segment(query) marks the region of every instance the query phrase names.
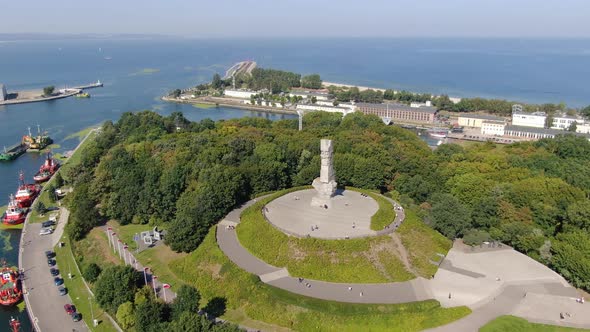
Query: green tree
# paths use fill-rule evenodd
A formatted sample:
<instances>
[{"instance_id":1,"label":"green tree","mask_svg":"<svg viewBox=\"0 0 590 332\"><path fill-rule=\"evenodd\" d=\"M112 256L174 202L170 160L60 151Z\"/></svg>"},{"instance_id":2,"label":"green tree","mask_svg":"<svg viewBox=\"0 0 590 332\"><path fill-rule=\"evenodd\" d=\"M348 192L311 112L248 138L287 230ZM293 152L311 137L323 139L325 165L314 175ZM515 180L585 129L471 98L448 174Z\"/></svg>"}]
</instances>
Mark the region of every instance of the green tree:
<instances>
[{"instance_id":1,"label":"green tree","mask_svg":"<svg viewBox=\"0 0 590 332\"><path fill-rule=\"evenodd\" d=\"M190 312L184 312L180 313L180 316L173 320L169 332L196 332L213 331L217 331L217 330L211 321L207 319L204 315L200 315L196 313Z\"/></svg>"},{"instance_id":2,"label":"green tree","mask_svg":"<svg viewBox=\"0 0 590 332\"><path fill-rule=\"evenodd\" d=\"M174 90L170 93L171 98L172 97L175 98L179 98L181 94L182 93L180 89L176 89Z\"/></svg>"},{"instance_id":3,"label":"green tree","mask_svg":"<svg viewBox=\"0 0 590 332\"><path fill-rule=\"evenodd\" d=\"M171 303L172 314L176 319L181 316L183 312L197 313L199 308L200 294L197 289L191 286L187 285L181 285L178 289L176 294L177 296L172 304Z\"/></svg>"},{"instance_id":4,"label":"green tree","mask_svg":"<svg viewBox=\"0 0 590 332\"><path fill-rule=\"evenodd\" d=\"M42 201L39 201L35 206L35 211L39 214L44 214L47 210L47 209L45 205Z\"/></svg>"},{"instance_id":5,"label":"green tree","mask_svg":"<svg viewBox=\"0 0 590 332\"><path fill-rule=\"evenodd\" d=\"M568 226L570 226L581 229L585 230L590 231L590 201L586 200L582 200L574 203L567 207L567 218L566 222Z\"/></svg>"},{"instance_id":6,"label":"green tree","mask_svg":"<svg viewBox=\"0 0 590 332\"><path fill-rule=\"evenodd\" d=\"M116 317L117 321L123 329L128 330L132 328L135 324L135 317L134 304L131 302L123 302L118 308L116 313Z\"/></svg>"},{"instance_id":7,"label":"green tree","mask_svg":"<svg viewBox=\"0 0 590 332\"><path fill-rule=\"evenodd\" d=\"M590 105L585 107L579 112L584 116L587 117L590 117Z\"/></svg>"},{"instance_id":8,"label":"green tree","mask_svg":"<svg viewBox=\"0 0 590 332\"><path fill-rule=\"evenodd\" d=\"M312 95L311 99L310 99L312 104L316 104L317 100L317 97L313 96Z\"/></svg>"},{"instance_id":9,"label":"green tree","mask_svg":"<svg viewBox=\"0 0 590 332\"><path fill-rule=\"evenodd\" d=\"M430 212L433 227L449 238L453 239L463 234L470 226L470 214L468 209L455 197L449 194L435 194L431 199L431 204L432 208Z\"/></svg>"},{"instance_id":10,"label":"green tree","mask_svg":"<svg viewBox=\"0 0 590 332\"><path fill-rule=\"evenodd\" d=\"M216 72L213 76L211 85L213 89L219 89L223 87L223 82L221 79L220 75L217 73Z\"/></svg>"},{"instance_id":11,"label":"green tree","mask_svg":"<svg viewBox=\"0 0 590 332\"><path fill-rule=\"evenodd\" d=\"M83 269L82 274L85 280L91 283L94 283L98 278L101 272L101 268L95 263L92 262L92 263L85 265Z\"/></svg>"},{"instance_id":12,"label":"green tree","mask_svg":"<svg viewBox=\"0 0 590 332\"><path fill-rule=\"evenodd\" d=\"M120 305L126 302L133 301L135 293L140 282L143 282L143 278L133 267L127 266L112 266L105 269L99 276L94 286L94 291L97 303L104 309L111 313L115 313Z\"/></svg>"},{"instance_id":13,"label":"green tree","mask_svg":"<svg viewBox=\"0 0 590 332\"><path fill-rule=\"evenodd\" d=\"M570 132L576 132L577 128L577 122L575 121L573 122L572 122L570 126L567 130Z\"/></svg>"},{"instance_id":14,"label":"green tree","mask_svg":"<svg viewBox=\"0 0 590 332\"><path fill-rule=\"evenodd\" d=\"M148 332L163 331L159 325L162 322L166 322L169 320L168 309L166 305L162 302L156 301L151 301L137 305L135 312L135 325L137 332Z\"/></svg>"},{"instance_id":15,"label":"green tree","mask_svg":"<svg viewBox=\"0 0 590 332\"><path fill-rule=\"evenodd\" d=\"M312 75L303 76L301 80L301 86L304 88L317 89L321 89L322 85L322 81L319 74L314 74Z\"/></svg>"},{"instance_id":16,"label":"green tree","mask_svg":"<svg viewBox=\"0 0 590 332\"><path fill-rule=\"evenodd\" d=\"M219 317L225 314L227 301L225 298L219 297L212 297L207 304L203 309L209 316L214 317Z\"/></svg>"},{"instance_id":17,"label":"green tree","mask_svg":"<svg viewBox=\"0 0 590 332\"><path fill-rule=\"evenodd\" d=\"M43 88L43 96L47 97L53 95L55 88L54 86L47 86Z\"/></svg>"}]
</instances>

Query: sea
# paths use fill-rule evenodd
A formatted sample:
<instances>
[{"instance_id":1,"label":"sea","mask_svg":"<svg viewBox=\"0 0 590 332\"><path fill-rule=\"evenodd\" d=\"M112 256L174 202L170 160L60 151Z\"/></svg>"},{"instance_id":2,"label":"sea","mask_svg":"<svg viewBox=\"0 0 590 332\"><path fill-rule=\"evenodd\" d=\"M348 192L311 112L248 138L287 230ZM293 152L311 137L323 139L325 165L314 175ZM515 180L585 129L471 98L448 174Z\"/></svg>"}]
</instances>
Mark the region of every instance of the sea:
<instances>
[{"instance_id":1,"label":"sea","mask_svg":"<svg viewBox=\"0 0 590 332\"><path fill-rule=\"evenodd\" d=\"M319 73L325 81L461 97L501 98L523 102L546 103L565 102L568 106L577 108L590 105L590 86L586 83L590 74L590 39L369 39L351 38L329 39L224 39L220 40L167 38L116 39L98 39L23 41L0 42L0 81L9 91L35 89L53 84L57 89L101 81L105 87L89 90L91 98L85 99L69 98L47 102L5 106L0 106L0 149L15 144L28 132L47 131L57 145L53 152L63 153L74 148L80 142L75 133L108 120L116 120L125 112L152 110L164 115L180 110L188 119L196 121L207 118L215 120L248 116L268 118L272 120L292 118L294 116L226 108L201 108L186 104L167 103L160 100L161 96L176 88L188 87L209 81L214 73L222 74L236 61L255 60L260 67L287 70L305 74ZM20 170L30 180L43 161L44 155L28 153L14 161L0 163L0 206L5 205L17 186ZM9 265L17 265L20 231L0 231L0 258L6 259ZM31 330L27 315L15 308L0 308L0 331L6 330L10 316L19 316L27 332ZM428 140L429 145L435 145L437 140Z\"/></svg>"}]
</instances>

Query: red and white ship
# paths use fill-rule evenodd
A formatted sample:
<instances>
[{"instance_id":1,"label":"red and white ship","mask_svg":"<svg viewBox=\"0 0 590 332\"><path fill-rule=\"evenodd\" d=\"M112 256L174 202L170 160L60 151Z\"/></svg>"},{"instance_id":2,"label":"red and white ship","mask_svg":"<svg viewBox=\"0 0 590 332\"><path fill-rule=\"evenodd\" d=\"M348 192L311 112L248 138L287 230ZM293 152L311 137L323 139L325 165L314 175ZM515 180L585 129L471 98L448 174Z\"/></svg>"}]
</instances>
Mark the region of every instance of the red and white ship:
<instances>
[{"instance_id":1,"label":"red and white ship","mask_svg":"<svg viewBox=\"0 0 590 332\"><path fill-rule=\"evenodd\" d=\"M44 182L50 179L60 167L60 164L58 163L52 158L50 153L48 153L46 159L44 163L40 168L39 171L34 177L35 182L40 183Z\"/></svg>"},{"instance_id":2,"label":"red and white ship","mask_svg":"<svg viewBox=\"0 0 590 332\"><path fill-rule=\"evenodd\" d=\"M6 306L10 306L14 305L19 302L22 298L22 294L21 285L18 273L15 269L8 267L5 264L0 271L0 305Z\"/></svg>"},{"instance_id":3,"label":"red and white ship","mask_svg":"<svg viewBox=\"0 0 590 332\"><path fill-rule=\"evenodd\" d=\"M10 201L7 208L6 212L2 216L2 223L9 225L15 225L23 223L25 221L28 210L27 208L21 208L16 200L13 195L10 195Z\"/></svg>"},{"instance_id":4,"label":"red and white ship","mask_svg":"<svg viewBox=\"0 0 590 332\"><path fill-rule=\"evenodd\" d=\"M21 171L19 175L19 186L15 196L15 198L20 208L30 207L35 198L37 197L40 192L41 188L38 184L26 184L25 182L24 173Z\"/></svg>"}]
</instances>

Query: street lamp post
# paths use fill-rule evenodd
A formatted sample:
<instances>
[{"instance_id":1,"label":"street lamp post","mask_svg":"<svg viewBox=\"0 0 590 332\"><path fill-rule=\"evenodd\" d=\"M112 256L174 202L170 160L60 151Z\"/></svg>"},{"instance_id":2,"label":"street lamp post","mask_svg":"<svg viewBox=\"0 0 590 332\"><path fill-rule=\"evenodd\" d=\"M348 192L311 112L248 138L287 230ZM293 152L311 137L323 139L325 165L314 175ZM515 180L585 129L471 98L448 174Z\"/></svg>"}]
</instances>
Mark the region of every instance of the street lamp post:
<instances>
[{"instance_id":1,"label":"street lamp post","mask_svg":"<svg viewBox=\"0 0 590 332\"><path fill-rule=\"evenodd\" d=\"M91 314L93 325L94 326L96 327L96 325L93 313L93 307L91 297L88 297L91 313Z\"/></svg>"},{"instance_id":2,"label":"street lamp post","mask_svg":"<svg viewBox=\"0 0 590 332\"><path fill-rule=\"evenodd\" d=\"M112 227L108 227L107 230L107 234L109 245L109 247L112 247L111 239Z\"/></svg>"},{"instance_id":3,"label":"street lamp post","mask_svg":"<svg viewBox=\"0 0 590 332\"><path fill-rule=\"evenodd\" d=\"M120 239L116 240L118 241L117 243L117 247L119 254L120 259L123 259L121 252L121 245L122 241Z\"/></svg>"},{"instance_id":4,"label":"street lamp post","mask_svg":"<svg viewBox=\"0 0 590 332\"><path fill-rule=\"evenodd\" d=\"M164 299L166 303L167 301L166 289L169 289L171 286L169 284L165 283L164 282L163 287Z\"/></svg>"},{"instance_id":5,"label":"street lamp post","mask_svg":"<svg viewBox=\"0 0 590 332\"><path fill-rule=\"evenodd\" d=\"M152 281L155 297L157 300L156 284L156 282L157 276L153 275L152 276Z\"/></svg>"},{"instance_id":6,"label":"street lamp post","mask_svg":"<svg viewBox=\"0 0 590 332\"><path fill-rule=\"evenodd\" d=\"M144 277L145 284L147 287L147 277L146 273L149 268L148 267L144 267L143 269Z\"/></svg>"}]
</instances>

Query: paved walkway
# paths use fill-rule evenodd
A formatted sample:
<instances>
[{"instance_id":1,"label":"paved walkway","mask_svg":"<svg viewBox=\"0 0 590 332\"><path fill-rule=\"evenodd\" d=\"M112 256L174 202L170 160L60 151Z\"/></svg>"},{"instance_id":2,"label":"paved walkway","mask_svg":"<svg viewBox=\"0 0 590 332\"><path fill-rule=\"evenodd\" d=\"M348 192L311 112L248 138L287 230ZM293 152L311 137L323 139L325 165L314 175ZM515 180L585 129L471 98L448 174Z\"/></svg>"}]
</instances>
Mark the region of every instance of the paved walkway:
<instances>
[{"instance_id":1,"label":"paved walkway","mask_svg":"<svg viewBox=\"0 0 590 332\"><path fill-rule=\"evenodd\" d=\"M434 299L440 302L443 307L468 306L474 311L471 315L450 324L431 330L436 332L457 331L476 331L488 322L501 315L512 314L532 321L546 324L590 328L590 315L584 313L590 312L590 304L580 305L574 300L580 295L561 276L540 263L506 246L490 248L486 247L471 249L460 242L456 242L443 261L434 278L430 280L419 278L406 282L377 284L354 284L336 283L305 279L289 276L287 270L267 264L253 255L239 243L234 226L239 225L241 212L258 200L254 199L229 213L218 225L216 234L218 245L230 260L247 272L260 276L262 281L270 285L298 294L315 298L340 302L388 304L412 302ZM571 317L559 318L560 311L570 313Z\"/></svg>"},{"instance_id":2,"label":"paved walkway","mask_svg":"<svg viewBox=\"0 0 590 332\"><path fill-rule=\"evenodd\" d=\"M72 303L69 296L59 296L58 287L54 285L53 278L50 274L45 251L52 249L62 236L64 227L69 215L68 210L62 209L57 227L52 235L40 236L41 223L31 223L27 221L23 229L21 237L21 246L19 258L19 266L24 272L23 288L25 292L24 296L29 314L37 332L89 331L87 327L83 321L73 322L63 308L65 304ZM65 267L59 266L61 276L67 278Z\"/></svg>"}]
</instances>

